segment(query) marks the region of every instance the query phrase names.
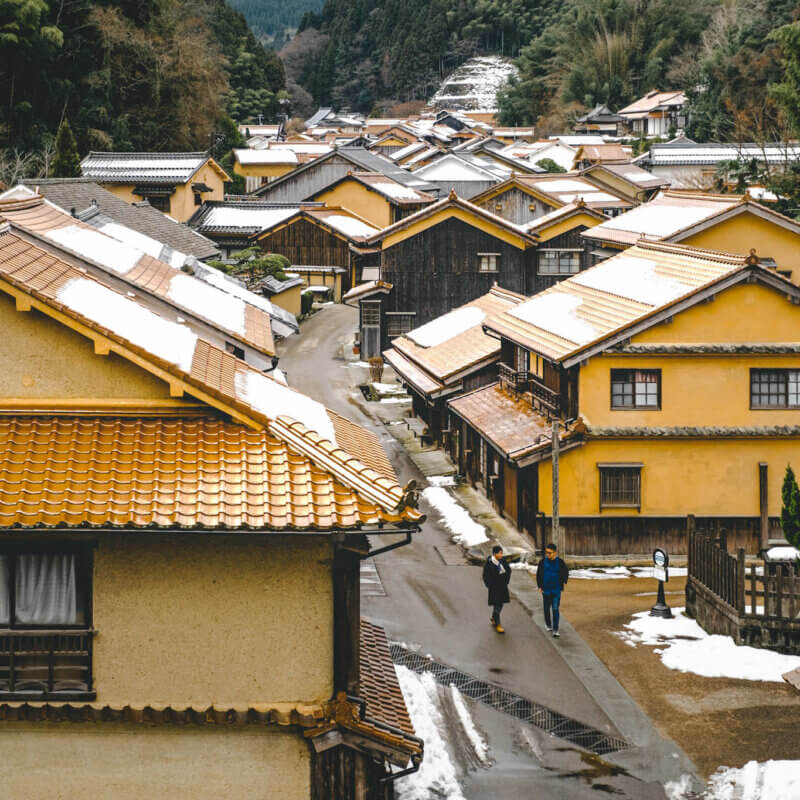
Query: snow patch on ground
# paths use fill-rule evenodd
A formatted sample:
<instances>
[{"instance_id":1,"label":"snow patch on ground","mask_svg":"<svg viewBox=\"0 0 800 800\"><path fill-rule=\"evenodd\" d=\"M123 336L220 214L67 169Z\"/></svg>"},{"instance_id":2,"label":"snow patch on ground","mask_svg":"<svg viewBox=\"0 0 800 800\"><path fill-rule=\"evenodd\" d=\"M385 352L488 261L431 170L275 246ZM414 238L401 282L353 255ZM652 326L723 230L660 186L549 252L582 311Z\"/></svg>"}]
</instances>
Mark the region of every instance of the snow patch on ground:
<instances>
[{"instance_id":1,"label":"snow patch on ground","mask_svg":"<svg viewBox=\"0 0 800 800\"><path fill-rule=\"evenodd\" d=\"M372 386L376 392L383 395L387 394L391 395L392 394L406 394L406 390L402 385L391 383L372 382Z\"/></svg>"},{"instance_id":2,"label":"snow patch on ground","mask_svg":"<svg viewBox=\"0 0 800 800\"><path fill-rule=\"evenodd\" d=\"M468 513L452 496L446 489L438 486L431 486L422 491L422 497L439 513L441 522L453 535L454 540L467 547L478 545L488 540L485 528L473 520Z\"/></svg>"},{"instance_id":3,"label":"snow patch on ground","mask_svg":"<svg viewBox=\"0 0 800 800\"><path fill-rule=\"evenodd\" d=\"M462 693L452 683L450 686L451 698L462 726L478 759L483 766L487 766L490 764L488 743L476 727L464 700Z\"/></svg>"},{"instance_id":4,"label":"snow patch on ground","mask_svg":"<svg viewBox=\"0 0 800 800\"><path fill-rule=\"evenodd\" d=\"M658 646L656 651L666 667L684 672L689 672L706 677L723 677L735 679L784 683L782 675L800 666L800 656L789 656L761 649L736 645L731 637L707 634L695 621L685 616L683 608L673 608L674 619L651 617L647 611L637 613L623 631L616 634L627 644L634 647L640 644Z\"/></svg>"},{"instance_id":5,"label":"snow patch on ground","mask_svg":"<svg viewBox=\"0 0 800 800\"><path fill-rule=\"evenodd\" d=\"M800 795L800 761L770 761L764 762L750 761L741 768L720 767L710 778L703 796L706 800L796 800ZM684 800L697 796L692 793L690 776L684 775L678 780L664 785L668 800Z\"/></svg>"},{"instance_id":6,"label":"snow patch on ground","mask_svg":"<svg viewBox=\"0 0 800 800\"><path fill-rule=\"evenodd\" d=\"M430 485L435 487L456 486L456 479L454 475L442 475L440 476L428 476L427 480Z\"/></svg>"},{"instance_id":7,"label":"snow patch on ground","mask_svg":"<svg viewBox=\"0 0 800 800\"><path fill-rule=\"evenodd\" d=\"M518 71L510 60L494 55L471 58L454 71L443 83L428 105L440 108L493 111L497 109L497 93L510 77L518 75Z\"/></svg>"},{"instance_id":8,"label":"snow patch on ground","mask_svg":"<svg viewBox=\"0 0 800 800\"><path fill-rule=\"evenodd\" d=\"M442 800L465 800L457 779L457 772L443 736L446 726L439 708L439 700L436 682L431 673L417 674L403 666L394 666L417 736L425 741L424 757L419 771L399 780L396 785L397 800L431 800L435 798Z\"/></svg>"},{"instance_id":9,"label":"snow patch on ground","mask_svg":"<svg viewBox=\"0 0 800 800\"><path fill-rule=\"evenodd\" d=\"M579 579L590 579L603 580L633 578L653 578L653 567L634 567L616 566L614 567L593 567L570 570L569 577ZM668 571L670 577L686 576L688 572L687 567L670 567Z\"/></svg>"},{"instance_id":10,"label":"snow patch on ground","mask_svg":"<svg viewBox=\"0 0 800 800\"><path fill-rule=\"evenodd\" d=\"M791 546L778 546L772 547L767 551L767 558L771 560L779 560L794 561L800 559L800 550Z\"/></svg>"}]
</instances>

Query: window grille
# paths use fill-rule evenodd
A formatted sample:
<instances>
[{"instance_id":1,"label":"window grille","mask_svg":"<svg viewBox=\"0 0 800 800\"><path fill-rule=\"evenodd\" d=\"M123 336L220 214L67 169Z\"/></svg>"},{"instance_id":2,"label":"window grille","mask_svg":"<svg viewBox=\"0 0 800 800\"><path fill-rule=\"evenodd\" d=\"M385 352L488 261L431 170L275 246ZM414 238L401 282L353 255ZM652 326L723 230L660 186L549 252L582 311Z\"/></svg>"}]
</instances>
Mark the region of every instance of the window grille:
<instances>
[{"instance_id":1,"label":"window grille","mask_svg":"<svg viewBox=\"0 0 800 800\"><path fill-rule=\"evenodd\" d=\"M600 475L600 507L641 507L641 465L604 465L599 467Z\"/></svg>"},{"instance_id":2,"label":"window grille","mask_svg":"<svg viewBox=\"0 0 800 800\"><path fill-rule=\"evenodd\" d=\"M787 408L800 407L800 370L786 369L751 369L751 408Z\"/></svg>"},{"instance_id":3,"label":"window grille","mask_svg":"<svg viewBox=\"0 0 800 800\"><path fill-rule=\"evenodd\" d=\"M656 409L660 408L661 384L661 373L660 369L650 370L611 370L611 409Z\"/></svg>"},{"instance_id":4,"label":"window grille","mask_svg":"<svg viewBox=\"0 0 800 800\"><path fill-rule=\"evenodd\" d=\"M544 275L566 275L575 274L580 271L580 260L581 250L541 250L538 255L538 273Z\"/></svg>"}]
</instances>

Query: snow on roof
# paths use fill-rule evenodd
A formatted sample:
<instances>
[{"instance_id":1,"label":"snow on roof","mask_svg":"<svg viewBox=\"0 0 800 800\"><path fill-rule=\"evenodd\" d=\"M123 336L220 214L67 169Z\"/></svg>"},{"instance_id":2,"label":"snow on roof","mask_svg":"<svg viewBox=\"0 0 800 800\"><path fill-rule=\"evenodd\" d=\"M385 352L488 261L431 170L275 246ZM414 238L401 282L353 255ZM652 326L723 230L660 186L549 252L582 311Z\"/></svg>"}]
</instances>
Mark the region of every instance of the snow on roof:
<instances>
[{"instance_id":1,"label":"snow on roof","mask_svg":"<svg viewBox=\"0 0 800 800\"><path fill-rule=\"evenodd\" d=\"M495 177L489 172L488 167L468 162L456 156L450 155L437 160L432 163L417 170L417 174L424 177L428 180L449 180L464 181L477 180L484 181L489 177Z\"/></svg>"},{"instance_id":2,"label":"snow on roof","mask_svg":"<svg viewBox=\"0 0 800 800\"><path fill-rule=\"evenodd\" d=\"M397 161L422 149L427 147L427 143L420 141L414 142L390 154L389 158L394 161Z\"/></svg>"},{"instance_id":3,"label":"snow on roof","mask_svg":"<svg viewBox=\"0 0 800 800\"><path fill-rule=\"evenodd\" d=\"M212 320L226 329L245 336L245 305L244 301L226 293L215 287L193 277L176 271L170 282L167 296L177 304L205 319Z\"/></svg>"},{"instance_id":4,"label":"snow on roof","mask_svg":"<svg viewBox=\"0 0 800 800\"><path fill-rule=\"evenodd\" d=\"M408 187L392 182L370 183L373 188L382 193L387 195L393 199L417 201L423 199L417 191Z\"/></svg>"},{"instance_id":5,"label":"snow on roof","mask_svg":"<svg viewBox=\"0 0 800 800\"><path fill-rule=\"evenodd\" d=\"M645 258L623 254L596 265L595 269L590 269L573 276L572 282L584 286L650 305L657 306L664 305L693 290L694 286L659 273L654 262Z\"/></svg>"},{"instance_id":6,"label":"snow on roof","mask_svg":"<svg viewBox=\"0 0 800 800\"><path fill-rule=\"evenodd\" d=\"M661 202L659 198L646 204L634 208L604 223L593 230L593 236L600 235L606 230L619 230L659 237L665 237L735 206L739 201L738 197L732 198L728 203L700 198L696 201L682 200L680 205L670 202Z\"/></svg>"},{"instance_id":7,"label":"snow on roof","mask_svg":"<svg viewBox=\"0 0 800 800\"><path fill-rule=\"evenodd\" d=\"M209 157L207 153L196 152L167 154L145 153L90 152L81 163L82 175L103 181L130 182L163 182L186 183L192 176Z\"/></svg>"},{"instance_id":8,"label":"snow on roof","mask_svg":"<svg viewBox=\"0 0 800 800\"><path fill-rule=\"evenodd\" d=\"M163 243L132 229L114 222L103 223L100 229L102 233L128 245L137 248L153 258L160 259L164 247ZM187 256L174 250L170 262L174 266L180 267L184 262ZM174 261L178 260L177 266Z\"/></svg>"},{"instance_id":9,"label":"snow on roof","mask_svg":"<svg viewBox=\"0 0 800 800\"><path fill-rule=\"evenodd\" d=\"M597 332L591 324L577 315L582 302L581 298L558 292L553 292L531 299L505 312L528 323L541 328L578 345L586 344L596 338Z\"/></svg>"},{"instance_id":10,"label":"snow on roof","mask_svg":"<svg viewBox=\"0 0 800 800\"><path fill-rule=\"evenodd\" d=\"M273 142L269 144L270 151L282 151L287 150L295 153L316 154L325 154L331 151L333 148L330 144L322 143L286 142Z\"/></svg>"},{"instance_id":11,"label":"snow on roof","mask_svg":"<svg viewBox=\"0 0 800 800\"><path fill-rule=\"evenodd\" d=\"M89 259L120 274L124 274L131 270L140 260L144 254L143 251L102 233L75 225L65 227L47 231L45 236L71 251Z\"/></svg>"},{"instance_id":12,"label":"snow on roof","mask_svg":"<svg viewBox=\"0 0 800 800\"><path fill-rule=\"evenodd\" d=\"M333 214L320 217L322 221L339 231L341 233L351 238L365 237L370 236L378 232L378 229L356 218L340 214Z\"/></svg>"},{"instance_id":13,"label":"snow on roof","mask_svg":"<svg viewBox=\"0 0 800 800\"><path fill-rule=\"evenodd\" d=\"M736 144L658 143L652 145L647 159L651 165L688 165L717 164L723 161L741 161L755 159L760 162L775 163L783 163L800 159L800 144L779 143L761 145L752 143Z\"/></svg>"},{"instance_id":14,"label":"snow on roof","mask_svg":"<svg viewBox=\"0 0 800 800\"><path fill-rule=\"evenodd\" d=\"M233 151L240 164L245 165L282 164L298 164L297 156L295 150L275 149L237 149Z\"/></svg>"},{"instance_id":15,"label":"snow on roof","mask_svg":"<svg viewBox=\"0 0 800 800\"><path fill-rule=\"evenodd\" d=\"M483 310L475 306L468 306L451 311L407 333L406 336L422 347L434 347L460 334L470 328L480 324L486 315Z\"/></svg>"},{"instance_id":16,"label":"snow on roof","mask_svg":"<svg viewBox=\"0 0 800 800\"><path fill-rule=\"evenodd\" d=\"M580 193L595 192L599 191L597 188L587 182L579 180L566 178L564 179L559 179L537 182L533 184L539 190L552 193L555 192L576 192Z\"/></svg>"},{"instance_id":17,"label":"snow on roof","mask_svg":"<svg viewBox=\"0 0 800 800\"><path fill-rule=\"evenodd\" d=\"M239 206L223 206L213 207L203 218L201 224L201 228L240 228L247 229L251 228L262 230L269 228L295 215L300 207L267 208L263 207L246 208Z\"/></svg>"},{"instance_id":18,"label":"snow on roof","mask_svg":"<svg viewBox=\"0 0 800 800\"><path fill-rule=\"evenodd\" d=\"M90 320L169 363L174 364L186 372L190 372L196 343L198 338L189 328L176 322L171 322L96 281L86 278L76 278L65 283L57 292L58 301Z\"/></svg>"},{"instance_id":19,"label":"snow on roof","mask_svg":"<svg viewBox=\"0 0 800 800\"><path fill-rule=\"evenodd\" d=\"M323 439L336 443L334 427L325 407L316 401L283 385L267 376L254 371L236 371L235 378L235 389L237 398L272 419L285 416L301 423L308 429L315 432Z\"/></svg>"}]
</instances>

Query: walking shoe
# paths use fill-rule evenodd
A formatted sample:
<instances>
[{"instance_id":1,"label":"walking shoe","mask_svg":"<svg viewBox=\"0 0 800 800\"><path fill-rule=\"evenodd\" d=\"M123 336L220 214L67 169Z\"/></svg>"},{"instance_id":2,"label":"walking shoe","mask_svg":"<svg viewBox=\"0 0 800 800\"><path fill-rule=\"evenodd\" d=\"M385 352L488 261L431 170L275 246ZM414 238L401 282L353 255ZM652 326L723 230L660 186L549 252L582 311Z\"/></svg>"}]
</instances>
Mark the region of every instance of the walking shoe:
<instances>
[{"instance_id":1,"label":"walking shoe","mask_svg":"<svg viewBox=\"0 0 800 800\"><path fill-rule=\"evenodd\" d=\"M490 625L494 627L495 626L497 625L497 622L494 616L490 617Z\"/></svg>"},{"instance_id":2,"label":"walking shoe","mask_svg":"<svg viewBox=\"0 0 800 800\"><path fill-rule=\"evenodd\" d=\"M552 635L554 639L555 638L560 638L560 635L558 631L553 631Z\"/></svg>"},{"instance_id":3,"label":"walking shoe","mask_svg":"<svg viewBox=\"0 0 800 800\"><path fill-rule=\"evenodd\" d=\"M546 631L551 632L552 632L552 627L550 626L545 626Z\"/></svg>"},{"instance_id":4,"label":"walking shoe","mask_svg":"<svg viewBox=\"0 0 800 800\"><path fill-rule=\"evenodd\" d=\"M505 631L502 625L498 623L495 627L496 632L501 634L505 633Z\"/></svg>"}]
</instances>

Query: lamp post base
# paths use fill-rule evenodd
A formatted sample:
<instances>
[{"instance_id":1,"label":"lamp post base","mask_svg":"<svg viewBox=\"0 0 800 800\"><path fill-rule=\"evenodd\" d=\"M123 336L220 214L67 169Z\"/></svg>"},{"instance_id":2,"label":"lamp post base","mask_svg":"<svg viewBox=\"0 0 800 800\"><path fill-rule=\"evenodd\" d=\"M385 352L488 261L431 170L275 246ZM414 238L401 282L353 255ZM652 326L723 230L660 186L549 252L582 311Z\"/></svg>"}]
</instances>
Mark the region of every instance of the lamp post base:
<instances>
[{"instance_id":1,"label":"lamp post base","mask_svg":"<svg viewBox=\"0 0 800 800\"><path fill-rule=\"evenodd\" d=\"M665 603L664 585L663 581L659 581L657 600L656 604L650 610L650 616L665 618L672 618L673 616L670 607Z\"/></svg>"}]
</instances>

